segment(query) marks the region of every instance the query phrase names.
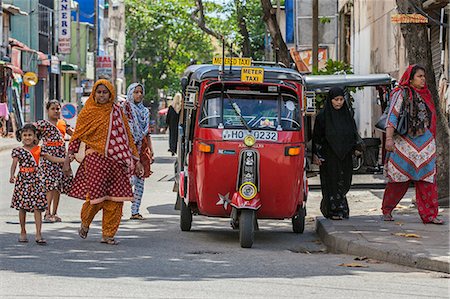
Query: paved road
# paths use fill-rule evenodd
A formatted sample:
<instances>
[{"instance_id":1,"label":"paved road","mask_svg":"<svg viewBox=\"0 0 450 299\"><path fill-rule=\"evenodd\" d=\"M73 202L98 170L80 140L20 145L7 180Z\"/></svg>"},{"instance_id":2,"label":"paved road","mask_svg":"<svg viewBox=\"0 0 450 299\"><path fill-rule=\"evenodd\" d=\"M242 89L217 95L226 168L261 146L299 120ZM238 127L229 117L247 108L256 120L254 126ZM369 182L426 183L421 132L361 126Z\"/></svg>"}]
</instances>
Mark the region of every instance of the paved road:
<instances>
[{"instance_id":1,"label":"paved road","mask_svg":"<svg viewBox=\"0 0 450 299\"><path fill-rule=\"evenodd\" d=\"M312 298L380 298L384 297L403 298L449 298L449 277L443 274L423 271L385 263L371 263L355 261L353 256L328 254L314 232L314 223L312 217L308 218L306 232L301 236L291 232L290 221L262 221L252 249L241 249L238 242L238 232L230 230L227 219L194 217L193 230L185 233L179 230L177 212L173 210L172 175L171 159L166 152L166 140L157 140L154 144L159 157L153 168L155 174L147 181L142 211L147 220L140 222L127 221L130 211L128 203L117 238L122 241L117 247L100 244L100 215L90 229L88 240L80 240L75 229L79 226L79 211L82 201L62 196L60 214L64 222L56 224L44 224L44 235L50 244L42 248L31 242L24 245L17 243L19 229L17 213L8 207L13 187L7 182L10 167L9 153L0 153L1 196L0 215L0 298L24 297L43 298L218 298L297 298L301 297ZM310 216L317 215L317 192L312 193L309 208ZM35 228L30 214L28 228L30 240ZM346 263L359 263L364 268L354 268L339 266Z\"/></svg>"}]
</instances>

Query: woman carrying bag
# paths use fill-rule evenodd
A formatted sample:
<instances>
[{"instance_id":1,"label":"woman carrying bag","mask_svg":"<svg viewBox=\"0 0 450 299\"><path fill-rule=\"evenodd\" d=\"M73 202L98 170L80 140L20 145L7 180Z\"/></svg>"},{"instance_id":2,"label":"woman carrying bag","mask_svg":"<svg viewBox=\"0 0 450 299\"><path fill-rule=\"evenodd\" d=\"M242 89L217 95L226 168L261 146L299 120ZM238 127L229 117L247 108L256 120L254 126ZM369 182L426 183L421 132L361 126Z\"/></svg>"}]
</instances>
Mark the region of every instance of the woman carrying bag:
<instances>
[{"instance_id":1,"label":"woman carrying bag","mask_svg":"<svg viewBox=\"0 0 450 299\"><path fill-rule=\"evenodd\" d=\"M385 175L388 180L383 199L382 207L383 219L387 221L393 221L392 212L408 190L411 181L415 183L416 195L416 201L419 213L423 223L443 224L442 220L437 217L438 212L437 189L435 181L436 169L436 148L434 135L436 128L435 111L430 92L426 85L425 69L418 65L410 65L403 75L399 83L400 86L392 91L386 127L386 140L385 147L387 151L385 169ZM399 134L395 132L399 125L400 114L407 112L407 134Z\"/></svg>"}]
</instances>

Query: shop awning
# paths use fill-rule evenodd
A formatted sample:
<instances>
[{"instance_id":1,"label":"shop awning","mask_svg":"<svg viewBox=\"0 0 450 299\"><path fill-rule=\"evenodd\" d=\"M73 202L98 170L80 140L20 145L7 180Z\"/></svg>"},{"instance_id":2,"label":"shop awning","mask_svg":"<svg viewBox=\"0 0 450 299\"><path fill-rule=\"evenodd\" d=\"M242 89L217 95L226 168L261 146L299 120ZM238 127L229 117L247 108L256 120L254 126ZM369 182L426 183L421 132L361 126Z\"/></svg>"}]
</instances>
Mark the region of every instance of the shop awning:
<instances>
[{"instance_id":1,"label":"shop awning","mask_svg":"<svg viewBox=\"0 0 450 299\"><path fill-rule=\"evenodd\" d=\"M41 65L49 66L50 64L50 60L48 57L48 55L42 52L30 48L25 44L13 38L9 38L9 43L11 47L15 47L22 51L32 52L37 54L38 55L38 59L40 60L38 64Z\"/></svg>"},{"instance_id":2,"label":"shop awning","mask_svg":"<svg viewBox=\"0 0 450 299\"><path fill-rule=\"evenodd\" d=\"M7 12L12 15L22 15L27 16L28 14L28 13L23 11L18 7L11 4L2 3L2 10Z\"/></svg>"},{"instance_id":3,"label":"shop awning","mask_svg":"<svg viewBox=\"0 0 450 299\"><path fill-rule=\"evenodd\" d=\"M0 65L4 65L2 66L10 68L13 72L14 73L21 75L25 74L24 73L20 68L13 65L9 63L3 62L5 61L0 61Z\"/></svg>"},{"instance_id":4,"label":"shop awning","mask_svg":"<svg viewBox=\"0 0 450 299\"><path fill-rule=\"evenodd\" d=\"M62 72L65 73L72 73L76 74L78 70L78 66L76 65L64 62L62 62L61 67Z\"/></svg>"}]
</instances>

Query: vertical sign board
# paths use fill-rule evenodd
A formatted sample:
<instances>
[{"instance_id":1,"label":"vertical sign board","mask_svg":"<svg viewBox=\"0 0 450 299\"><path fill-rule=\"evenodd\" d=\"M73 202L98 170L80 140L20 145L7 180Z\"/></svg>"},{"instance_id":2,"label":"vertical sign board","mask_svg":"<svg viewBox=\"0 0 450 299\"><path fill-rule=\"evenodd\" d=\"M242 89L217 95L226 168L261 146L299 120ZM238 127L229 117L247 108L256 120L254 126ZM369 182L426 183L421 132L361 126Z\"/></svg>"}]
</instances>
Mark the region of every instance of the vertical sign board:
<instances>
[{"instance_id":1,"label":"vertical sign board","mask_svg":"<svg viewBox=\"0 0 450 299\"><path fill-rule=\"evenodd\" d=\"M59 54L70 54L71 50L71 0L60 0L59 11L60 11L59 16L59 28L58 49Z\"/></svg>"},{"instance_id":2,"label":"vertical sign board","mask_svg":"<svg viewBox=\"0 0 450 299\"><path fill-rule=\"evenodd\" d=\"M96 66L96 74L97 78L95 79L103 78L112 81L113 67L113 60L108 56L99 56L97 57Z\"/></svg>"}]
</instances>

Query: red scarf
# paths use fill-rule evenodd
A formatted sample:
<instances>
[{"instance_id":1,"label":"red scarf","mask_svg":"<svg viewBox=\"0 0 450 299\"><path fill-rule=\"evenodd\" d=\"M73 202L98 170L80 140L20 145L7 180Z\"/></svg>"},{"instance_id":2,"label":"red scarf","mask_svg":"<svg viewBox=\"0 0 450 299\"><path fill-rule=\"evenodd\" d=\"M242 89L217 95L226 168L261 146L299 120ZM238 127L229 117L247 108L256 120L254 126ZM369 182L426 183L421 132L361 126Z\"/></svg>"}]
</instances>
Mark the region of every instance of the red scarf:
<instances>
[{"instance_id":1,"label":"red scarf","mask_svg":"<svg viewBox=\"0 0 450 299\"><path fill-rule=\"evenodd\" d=\"M431 93L428 88L425 82L425 86L421 89L417 89L410 85L410 80L411 72L413 68L415 65L409 65L404 73L401 78L399 84L401 86L407 86L414 89L420 96L424 101L431 112L431 122L429 130L430 130L434 137L436 136L436 111L433 99Z\"/></svg>"}]
</instances>

